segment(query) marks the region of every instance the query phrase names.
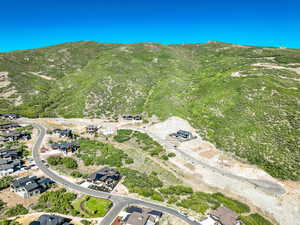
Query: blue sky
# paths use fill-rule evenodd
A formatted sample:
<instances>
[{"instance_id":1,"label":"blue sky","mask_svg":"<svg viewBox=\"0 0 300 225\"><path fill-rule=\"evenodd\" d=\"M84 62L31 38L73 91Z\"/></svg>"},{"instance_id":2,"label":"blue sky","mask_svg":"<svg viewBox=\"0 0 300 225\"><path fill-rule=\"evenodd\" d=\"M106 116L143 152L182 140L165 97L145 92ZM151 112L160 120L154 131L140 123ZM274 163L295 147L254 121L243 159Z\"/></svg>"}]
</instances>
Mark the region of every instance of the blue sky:
<instances>
[{"instance_id":1,"label":"blue sky","mask_svg":"<svg viewBox=\"0 0 300 225\"><path fill-rule=\"evenodd\" d=\"M174 0L154 0L150 1L136 0L129 1L125 0L85 0L80 1L72 0L1 0L0 25L0 52L21 49L36 48L65 42L85 40L92 40L107 43L159 42L167 44L174 43L200 43L215 40L232 43L265 46L284 46L292 48L300 48L300 0L294 0L216 0L204 1L184 0L180 1Z\"/></svg>"}]
</instances>

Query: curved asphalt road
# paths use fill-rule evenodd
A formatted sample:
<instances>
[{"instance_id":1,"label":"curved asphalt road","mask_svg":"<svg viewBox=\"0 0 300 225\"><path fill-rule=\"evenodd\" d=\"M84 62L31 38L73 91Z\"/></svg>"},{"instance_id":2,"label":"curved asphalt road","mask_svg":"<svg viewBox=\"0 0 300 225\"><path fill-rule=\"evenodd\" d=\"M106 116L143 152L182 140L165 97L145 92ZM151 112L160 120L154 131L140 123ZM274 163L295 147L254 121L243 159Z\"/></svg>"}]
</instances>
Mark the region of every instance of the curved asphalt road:
<instances>
[{"instance_id":1,"label":"curved asphalt road","mask_svg":"<svg viewBox=\"0 0 300 225\"><path fill-rule=\"evenodd\" d=\"M32 149L33 154L33 158L38 168L55 182L59 183L67 188L69 188L81 193L99 198L109 199L113 202L113 206L111 209L101 222L100 225L110 225L114 219L119 213L123 208L131 204L139 205L150 208L154 209L170 214L179 218L186 222L187 224L194 225L198 225L199 223L192 221L186 216L178 212L177 210L170 208L157 204L141 200L120 195L97 191L87 188L81 186L71 182L65 179L52 171L45 166L41 159L39 155L39 150L41 146L46 133L46 129L42 126L34 123L29 123L38 130L38 136L37 140Z\"/></svg>"}]
</instances>

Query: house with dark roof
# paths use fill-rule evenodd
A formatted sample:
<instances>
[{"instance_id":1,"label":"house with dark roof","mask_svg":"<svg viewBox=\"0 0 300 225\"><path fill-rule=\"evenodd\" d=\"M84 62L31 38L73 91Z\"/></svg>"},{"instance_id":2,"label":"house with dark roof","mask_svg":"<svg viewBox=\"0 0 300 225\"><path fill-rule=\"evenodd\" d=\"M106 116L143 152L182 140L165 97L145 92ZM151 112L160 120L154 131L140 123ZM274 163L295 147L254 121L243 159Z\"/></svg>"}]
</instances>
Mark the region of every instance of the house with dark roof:
<instances>
[{"instance_id":1,"label":"house with dark roof","mask_svg":"<svg viewBox=\"0 0 300 225\"><path fill-rule=\"evenodd\" d=\"M10 186L12 192L14 192L24 198L28 198L35 195L39 194L47 190L49 187L53 182L51 179L47 178L39 178L35 176L27 176L16 179L12 182Z\"/></svg>"},{"instance_id":2,"label":"house with dark roof","mask_svg":"<svg viewBox=\"0 0 300 225\"><path fill-rule=\"evenodd\" d=\"M63 129L65 130L59 129L54 129L53 132L54 134L58 134L60 137L73 138L74 134L73 134L72 130L68 129Z\"/></svg>"},{"instance_id":3,"label":"house with dark roof","mask_svg":"<svg viewBox=\"0 0 300 225\"><path fill-rule=\"evenodd\" d=\"M101 187L103 191L112 191L113 189L117 184L121 178L121 174L116 170L112 168L106 167L105 167L90 175L87 180L92 183L97 185Z\"/></svg>"},{"instance_id":4,"label":"house with dark roof","mask_svg":"<svg viewBox=\"0 0 300 225\"><path fill-rule=\"evenodd\" d=\"M6 142L11 141L26 140L30 140L31 138L31 134L27 132L12 131L10 132L1 134L2 139L0 139L1 141Z\"/></svg>"},{"instance_id":5,"label":"house with dark roof","mask_svg":"<svg viewBox=\"0 0 300 225\"><path fill-rule=\"evenodd\" d=\"M0 152L0 159L11 160L19 159L20 157L20 156L19 152L13 149L1 149Z\"/></svg>"},{"instance_id":6,"label":"house with dark roof","mask_svg":"<svg viewBox=\"0 0 300 225\"><path fill-rule=\"evenodd\" d=\"M18 128L22 127L18 124L16 123L7 123L5 124L0 124L0 131L5 131L17 128Z\"/></svg>"},{"instance_id":7,"label":"house with dark roof","mask_svg":"<svg viewBox=\"0 0 300 225\"><path fill-rule=\"evenodd\" d=\"M20 115L12 113L7 113L5 114L0 114L0 119L15 119L20 118Z\"/></svg>"},{"instance_id":8,"label":"house with dark roof","mask_svg":"<svg viewBox=\"0 0 300 225\"><path fill-rule=\"evenodd\" d=\"M141 121L142 120L142 116L138 115L124 115L121 117L125 120L132 120Z\"/></svg>"},{"instance_id":9,"label":"house with dark roof","mask_svg":"<svg viewBox=\"0 0 300 225\"><path fill-rule=\"evenodd\" d=\"M97 126L93 125L90 125L86 127L86 132L89 134L93 134L97 132L99 128Z\"/></svg>"},{"instance_id":10,"label":"house with dark roof","mask_svg":"<svg viewBox=\"0 0 300 225\"><path fill-rule=\"evenodd\" d=\"M183 130L180 130L175 133L170 134L171 137L175 137L176 138L180 141L185 141L190 140L194 138L195 138L192 134L191 132Z\"/></svg>"},{"instance_id":11,"label":"house with dark roof","mask_svg":"<svg viewBox=\"0 0 300 225\"><path fill-rule=\"evenodd\" d=\"M64 154L72 153L78 150L80 146L75 142L61 142L57 143L53 143L51 146L52 149L61 151Z\"/></svg>"},{"instance_id":12,"label":"house with dark roof","mask_svg":"<svg viewBox=\"0 0 300 225\"><path fill-rule=\"evenodd\" d=\"M71 219L59 216L46 214L44 214L40 216L37 221L33 221L28 225L71 225Z\"/></svg>"},{"instance_id":13,"label":"house with dark roof","mask_svg":"<svg viewBox=\"0 0 300 225\"><path fill-rule=\"evenodd\" d=\"M16 159L17 160L4 159L0 159L0 176L6 176L15 172L16 171L20 170L22 165L21 161Z\"/></svg>"}]
</instances>

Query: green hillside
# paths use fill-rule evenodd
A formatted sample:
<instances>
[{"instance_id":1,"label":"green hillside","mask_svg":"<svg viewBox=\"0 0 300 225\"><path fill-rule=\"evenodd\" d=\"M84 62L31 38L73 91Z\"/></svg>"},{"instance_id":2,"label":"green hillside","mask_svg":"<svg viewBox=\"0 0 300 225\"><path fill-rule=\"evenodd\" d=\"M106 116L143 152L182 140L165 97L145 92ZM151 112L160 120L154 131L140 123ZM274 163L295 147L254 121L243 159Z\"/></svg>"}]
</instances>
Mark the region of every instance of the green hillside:
<instances>
[{"instance_id":1,"label":"green hillside","mask_svg":"<svg viewBox=\"0 0 300 225\"><path fill-rule=\"evenodd\" d=\"M0 54L0 74L8 71L9 86L3 87L0 79L0 104L2 112L16 112L31 117L54 117L58 116L71 117L90 117L115 116L127 113L143 113L146 118L156 114L161 120L176 115L190 121L203 137L212 142L220 149L231 152L240 158L258 165L275 177L286 179L300 180L300 147L299 91L300 55L300 50L239 46L217 42L202 44L180 45L164 45L155 43L127 44L116 45L91 42L77 42L33 50L19 51ZM7 97L8 87L14 90L12 95ZM38 75L46 75L46 79Z\"/></svg>"}]
</instances>

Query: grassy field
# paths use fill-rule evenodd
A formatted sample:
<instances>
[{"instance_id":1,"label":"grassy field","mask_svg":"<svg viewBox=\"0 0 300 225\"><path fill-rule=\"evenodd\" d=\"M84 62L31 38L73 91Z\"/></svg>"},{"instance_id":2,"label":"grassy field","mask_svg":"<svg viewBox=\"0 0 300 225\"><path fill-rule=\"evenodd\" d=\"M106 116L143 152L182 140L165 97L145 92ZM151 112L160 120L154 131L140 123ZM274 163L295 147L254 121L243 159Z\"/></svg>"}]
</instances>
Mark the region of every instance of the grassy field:
<instances>
[{"instance_id":1,"label":"grassy field","mask_svg":"<svg viewBox=\"0 0 300 225\"><path fill-rule=\"evenodd\" d=\"M73 203L74 208L87 218L92 218L101 217L105 216L105 215L112 206L112 202L108 200L102 199L97 198L88 196L77 200ZM81 203L83 208L82 210L81 205Z\"/></svg>"},{"instance_id":2,"label":"grassy field","mask_svg":"<svg viewBox=\"0 0 300 225\"><path fill-rule=\"evenodd\" d=\"M155 115L161 120L173 115L186 119L198 130L201 136L215 144L219 149L233 153L238 157L259 166L275 177L294 180L300 180L300 156L299 92L300 84L295 80L300 76L290 68L295 68L294 63L300 63L300 50L256 47L239 47L224 43L212 43L188 45L136 44L132 45L109 45L92 42L77 42L38 49L5 53L0 53L0 71L7 72L10 83L8 87L0 89L0 93L6 93L10 87L15 92L9 97L0 99L0 113L14 111L30 117L42 116L47 117L92 117L119 116L127 113L142 114L146 118ZM276 69L252 65L258 63L271 63L289 69ZM32 73L50 76L53 80L44 79ZM19 105L15 106L15 101L20 97Z\"/></svg>"}]
</instances>

